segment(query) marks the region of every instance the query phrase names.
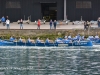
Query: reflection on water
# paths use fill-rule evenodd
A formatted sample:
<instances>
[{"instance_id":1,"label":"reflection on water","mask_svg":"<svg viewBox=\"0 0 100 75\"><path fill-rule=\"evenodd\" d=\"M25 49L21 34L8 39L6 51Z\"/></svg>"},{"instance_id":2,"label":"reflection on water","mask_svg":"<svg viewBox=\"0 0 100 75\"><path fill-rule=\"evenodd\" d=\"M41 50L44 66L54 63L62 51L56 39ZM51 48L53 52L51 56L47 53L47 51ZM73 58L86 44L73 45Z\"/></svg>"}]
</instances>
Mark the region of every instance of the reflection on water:
<instances>
[{"instance_id":1,"label":"reflection on water","mask_svg":"<svg viewBox=\"0 0 100 75\"><path fill-rule=\"evenodd\" d=\"M46 47L48 48L38 47L5 47L0 47L0 73L4 72L5 75L100 75L100 47L98 46L94 46L96 47L74 47L60 48Z\"/></svg>"}]
</instances>

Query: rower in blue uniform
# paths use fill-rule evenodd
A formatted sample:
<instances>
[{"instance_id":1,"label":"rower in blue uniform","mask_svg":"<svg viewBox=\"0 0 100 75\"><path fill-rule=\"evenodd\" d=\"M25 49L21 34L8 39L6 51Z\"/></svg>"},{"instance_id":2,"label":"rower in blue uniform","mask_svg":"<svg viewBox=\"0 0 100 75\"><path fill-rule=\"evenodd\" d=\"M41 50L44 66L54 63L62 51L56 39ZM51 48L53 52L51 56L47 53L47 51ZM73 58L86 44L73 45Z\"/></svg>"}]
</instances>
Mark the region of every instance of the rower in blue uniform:
<instances>
[{"instance_id":1,"label":"rower in blue uniform","mask_svg":"<svg viewBox=\"0 0 100 75\"><path fill-rule=\"evenodd\" d=\"M50 40L47 38L45 42L46 43L50 43Z\"/></svg>"},{"instance_id":2,"label":"rower in blue uniform","mask_svg":"<svg viewBox=\"0 0 100 75\"><path fill-rule=\"evenodd\" d=\"M23 42L20 36L19 42Z\"/></svg>"},{"instance_id":3,"label":"rower in blue uniform","mask_svg":"<svg viewBox=\"0 0 100 75\"><path fill-rule=\"evenodd\" d=\"M39 39L39 36L36 41L36 43L44 43L44 41Z\"/></svg>"},{"instance_id":4,"label":"rower in blue uniform","mask_svg":"<svg viewBox=\"0 0 100 75\"><path fill-rule=\"evenodd\" d=\"M31 38L28 38L27 43L35 43L35 41L30 39Z\"/></svg>"},{"instance_id":5,"label":"rower in blue uniform","mask_svg":"<svg viewBox=\"0 0 100 75\"><path fill-rule=\"evenodd\" d=\"M38 38L37 37L36 43L41 43L41 40Z\"/></svg>"},{"instance_id":6,"label":"rower in blue uniform","mask_svg":"<svg viewBox=\"0 0 100 75\"><path fill-rule=\"evenodd\" d=\"M29 43L31 43L31 41L29 37L27 41Z\"/></svg>"},{"instance_id":7,"label":"rower in blue uniform","mask_svg":"<svg viewBox=\"0 0 100 75\"><path fill-rule=\"evenodd\" d=\"M68 39L68 40L72 40L71 36L69 34Z\"/></svg>"},{"instance_id":8,"label":"rower in blue uniform","mask_svg":"<svg viewBox=\"0 0 100 75\"><path fill-rule=\"evenodd\" d=\"M98 35L95 36L95 41L100 41L100 39Z\"/></svg>"},{"instance_id":9,"label":"rower in blue uniform","mask_svg":"<svg viewBox=\"0 0 100 75\"><path fill-rule=\"evenodd\" d=\"M81 38L81 40L85 40L83 35Z\"/></svg>"},{"instance_id":10,"label":"rower in blue uniform","mask_svg":"<svg viewBox=\"0 0 100 75\"><path fill-rule=\"evenodd\" d=\"M93 36L89 36L88 39L91 39L89 40L94 41L94 37Z\"/></svg>"},{"instance_id":11,"label":"rower in blue uniform","mask_svg":"<svg viewBox=\"0 0 100 75\"><path fill-rule=\"evenodd\" d=\"M10 40L10 41L14 41L15 40L11 35Z\"/></svg>"},{"instance_id":12,"label":"rower in blue uniform","mask_svg":"<svg viewBox=\"0 0 100 75\"><path fill-rule=\"evenodd\" d=\"M73 39L74 41L77 40L77 36L76 35Z\"/></svg>"},{"instance_id":13,"label":"rower in blue uniform","mask_svg":"<svg viewBox=\"0 0 100 75\"><path fill-rule=\"evenodd\" d=\"M77 40L81 40L81 37L79 33L77 36Z\"/></svg>"},{"instance_id":14,"label":"rower in blue uniform","mask_svg":"<svg viewBox=\"0 0 100 75\"><path fill-rule=\"evenodd\" d=\"M46 43L53 43L53 40L49 40L49 38L47 38L45 42Z\"/></svg>"},{"instance_id":15,"label":"rower in blue uniform","mask_svg":"<svg viewBox=\"0 0 100 75\"><path fill-rule=\"evenodd\" d=\"M69 43L71 41L69 39L65 38L64 40L63 38L63 43Z\"/></svg>"},{"instance_id":16,"label":"rower in blue uniform","mask_svg":"<svg viewBox=\"0 0 100 75\"><path fill-rule=\"evenodd\" d=\"M63 43L63 41L57 38L56 37L55 43Z\"/></svg>"},{"instance_id":17,"label":"rower in blue uniform","mask_svg":"<svg viewBox=\"0 0 100 75\"><path fill-rule=\"evenodd\" d=\"M63 37L66 38L67 38L67 36Z\"/></svg>"},{"instance_id":18,"label":"rower in blue uniform","mask_svg":"<svg viewBox=\"0 0 100 75\"><path fill-rule=\"evenodd\" d=\"M97 35L94 37L97 39L99 39L99 36Z\"/></svg>"}]
</instances>

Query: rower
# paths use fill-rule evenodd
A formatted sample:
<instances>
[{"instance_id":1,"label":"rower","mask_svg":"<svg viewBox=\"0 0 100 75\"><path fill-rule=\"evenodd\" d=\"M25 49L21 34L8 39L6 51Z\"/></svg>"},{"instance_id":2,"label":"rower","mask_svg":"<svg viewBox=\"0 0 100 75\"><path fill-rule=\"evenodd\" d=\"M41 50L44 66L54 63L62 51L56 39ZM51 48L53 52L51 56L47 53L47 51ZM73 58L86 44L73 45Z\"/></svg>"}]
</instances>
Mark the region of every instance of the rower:
<instances>
[{"instance_id":1,"label":"rower","mask_svg":"<svg viewBox=\"0 0 100 75\"><path fill-rule=\"evenodd\" d=\"M97 39L99 39L99 36L97 35L94 37Z\"/></svg>"},{"instance_id":2,"label":"rower","mask_svg":"<svg viewBox=\"0 0 100 75\"><path fill-rule=\"evenodd\" d=\"M93 36L89 36L88 39L90 39L92 42L94 39L94 37Z\"/></svg>"},{"instance_id":3,"label":"rower","mask_svg":"<svg viewBox=\"0 0 100 75\"><path fill-rule=\"evenodd\" d=\"M84 36L82 36L81 40L84 40Z\"/></svg>"},{"instance_id":4,"label":"rower","mask_svg":"<svg viewBox=\"0 0 100 75\"><path fill-rule=\"evenodd\" d=\"M39 39L39 36L36 41L36 43L44 43L44 41Z\"/></svg>"},{"instance_id":5,"label":"rower","mask_svg":"<svg viewBox=\"0 0 100 75\"><path fill-rule=\"evenodd\" d=\"M80 40L81 38L80 34L77 35L77 40Z\"/></svg>"},{"instance_id":6,"label":"rower","mask_svg":"<svg viewBox=\"0 0 100 75\"><path fill-rule=\"evenodd\" d=\"M73 39L73 40L77 40L77 36L76 35Z\"/></svg>"},{"instance_id":7,"label":"rower","mask_svg":"<svg viewBox=\"0 0 100 75\"><path fill-rule=\"evenodd\" d=\"M67 36L63 37L66 38L67 38Z\"/></svg>"},{"instance_id":8,"label":"rower","mask_svg":"<svg viewBox=\"0 0 100 75\"><path fill-rule=\"evenodd\" d=\"M64 43L69 43L71 41L66 38L64 39L63 40Z\"/></svg>"},{"instance_id":9,"label":"rower","mask_svg":"<svg viewBox=\"0 0 100 75\"><path fill-rule=\"evenodd\" d=\"M15 40L11 35L10 40L10 41L14 41Z\"/></svg>"},{"instance_id":10,"label":"rower","mask_svg":"<svg viewBox=\"0 0 100 75\"><path fill-rule=\"evenodd\" d=\"M46 43L53 43L53 41L51 39L50 41L48 37L45 42Z\"/></svg>"},{"instance_id":11,"label":"rower","mask_svg":"<svg viewBox=\"0 0 100 75\"><path fill-rule=\"evenodd\" d=\"M29 44L31 41L29 37L27 41Z\"/></svg>"},{"instance_id":12,"label":"rower","mask_svg":"<svg viewBox=\"0 0 100 75\"><path fill-rule=\"evenodd\" d=\"M24 38L23 40L20 36L19 42L24 42L25 44L26 40Z\"/></svg>"},{"instance_id":13,"label":"rower","mask_svg":"<svg viewBox=\"0 0 100 75\"><path fill-rule=\"evenodd\" d=\"M95 40L99 40L99 36L97 34L95 37Z\"/></svg>"},{"instance_id":14,"label":"rower","mask_svg":"<svg viewBox=\"0 0 100 75\"><path fill-rule=\"evenodd\" d=\"M47 38L45 42L46 43L50 43L49 39Z\"/></svg>"},{"instance_id":15,"label":"rower","mask_svg":"<svg viewBox=\"0 0 100 75\"><path fill-rule=\"evenodd\" d=\"M20 36L19 42L23 42Z\"/></svg>"},{"instance_id":16,"label":"rower","mask_svg":"<svg viewBox=\"0 0 100 75\"><path fill-rule=\"evenodd\" d=\"M34 43L34 40L31 40L29 37L27 41L29 43Z\"/></svg>"},{"instance_id":17,"label":"rower","mask_svg":"<svg viewBox=\"0 0 100 75\"><path fill-rule=\"evenodd\" d=\"M62 40L61 40L57 38L56 37L55 43L63 43Z\"/></svg>"},{"instance_id":18,"label":"rower","mask_svg":"<svg viewBox=\"0 0 100 75\"><path fill-rule=\"evenodd\" d=\"M68 39L71 40L72 39L71 36L68 36Z\"/></svg>"}]
</instances>

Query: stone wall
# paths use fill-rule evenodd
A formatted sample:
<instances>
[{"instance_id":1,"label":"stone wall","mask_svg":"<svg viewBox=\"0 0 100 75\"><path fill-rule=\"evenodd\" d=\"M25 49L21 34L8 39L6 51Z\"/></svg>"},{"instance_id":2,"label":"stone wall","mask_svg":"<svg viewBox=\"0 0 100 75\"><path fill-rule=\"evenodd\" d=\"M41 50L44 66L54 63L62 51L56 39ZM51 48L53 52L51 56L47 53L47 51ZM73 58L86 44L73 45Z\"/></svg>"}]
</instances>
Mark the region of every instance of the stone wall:
<instances>
[{"instance_id":1,"label":"stone wall","mask_svg":"<svg viewBox=\"0 0 100 75\"><path fill-rule=\"evenodd\" d=\"M96 35L96 34L100 35L100 29L94 29L83 31L85 30L80 30L74 29L76 30L0 30L0 36L5 35L10 35L23 36L35 36L49 34L47 35L51 34L55 35L56 34L60 34L58 35L62 34L69 35L69 34L73 36L78 35L76 34L87 35Z\"/></svg>"}]
</instances>

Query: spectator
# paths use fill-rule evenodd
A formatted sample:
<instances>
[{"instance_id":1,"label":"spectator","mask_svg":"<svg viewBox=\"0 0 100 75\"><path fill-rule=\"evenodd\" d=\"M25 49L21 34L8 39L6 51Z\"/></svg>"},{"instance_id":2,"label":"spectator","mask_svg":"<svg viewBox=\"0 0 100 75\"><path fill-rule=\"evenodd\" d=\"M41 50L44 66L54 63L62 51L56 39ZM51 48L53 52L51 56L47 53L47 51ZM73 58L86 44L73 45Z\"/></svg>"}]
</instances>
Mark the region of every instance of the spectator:
<instances>
[{"instance_id":1,"label":"spectator","mask_svg":"<svg viewBox=\"0 0 100 75\"><path fill-rule=\"evenodd\" d=\"M87 29L89 29L90 25L89 21L87 21L86 26Z\"/></svg>"},{"instance_id":2,"label":"spectator","mask_svg":"<svg viewBox=\"0 0 100 75\"><path fill-rule=\"evenodd\" d=\"M5 20L6 22L4 15L1 19L1 20L3 24L4 27L5 25Z\"/></svg>"},{"instance_id":3,"label":"spectator","mask_svg":"<svg viewBox=\"0 0 100 75\"><path fill-rule=\"evenodd\" d=\"M100 27L100 18L98 18L98 27Z\"/></svg>"},{"instance_id":4,"label":"spectator","mask_svg":"<svg viewBox=\"0 0 100 75\"><path fill-rule=\"evenodd\" d=\"M23 29L23 20L21 18L20 23L20 29Z\"/></svg>"},{"instance_id":5,"label":"spectator","mask_svg":"<svg viewBox=\"0 0 100 75\"><path fill-rule=\"evenodd\" d=\"M38 29L40 29L40 18L37 23L38 23L37 28Z\"/></svg>"},{"instance_id":6,"label":"spectator","mask_svg":"<svg viewBox=\"0 0 100 75\"><path fill-rule=\"evenodd\" d=\"M88 29L87 28L87 22L85 20L84 25L84 30Z\"/></svg>"},{"instance_id":7,"label":"spectator","mask_svg":"<svg viewBox=\"0 0 100 75\"><path fill-rule=\"evenodd\" d=\"M6 20L9 19L8 16L6 16Z\"/></svg>"},{"instance_id":8,"label":"spectator","mask_svg":"<svg viewBox=\"0 0 100 75\"><path fill-rule=\"evenodd\" d=\"M10 20L8 18L6 21L7 29L10 29L10 25L8 24L10 24Z\"/></svg>"},{"instance_id":9,"label":"spectator","mask_svg":"<svg viewBox=\"0 0 100 75\"><path fill-rule=\"evenodd\" d=\"M56 29L57 22L58 21L54 20L54 29Z\"/></svg>"},{"instance_id":10,"label":"spectator","mask_svg":"<svg viewBox=\"0 0 100 75\"><path fill-rule=\"evenodd\" d=\"M52 20L50 20L50 29L52 29Z\"/></svg>"}]
</instances>

